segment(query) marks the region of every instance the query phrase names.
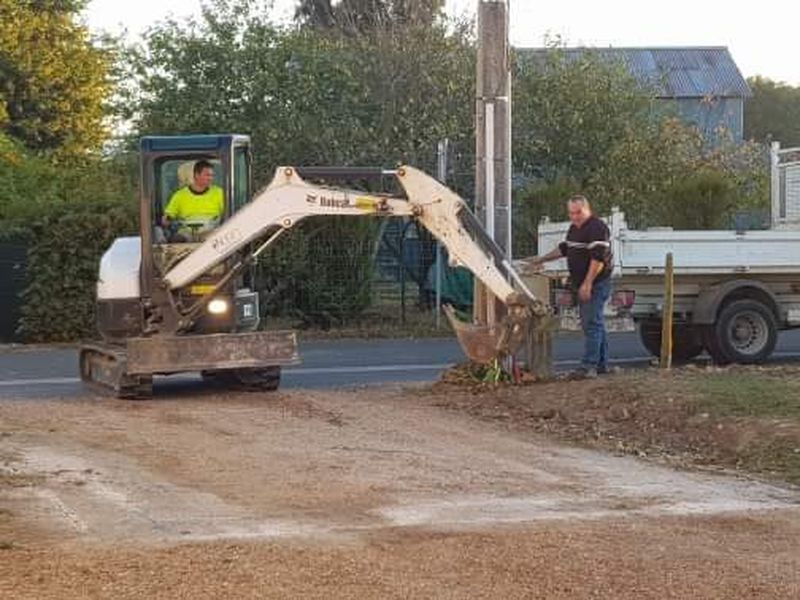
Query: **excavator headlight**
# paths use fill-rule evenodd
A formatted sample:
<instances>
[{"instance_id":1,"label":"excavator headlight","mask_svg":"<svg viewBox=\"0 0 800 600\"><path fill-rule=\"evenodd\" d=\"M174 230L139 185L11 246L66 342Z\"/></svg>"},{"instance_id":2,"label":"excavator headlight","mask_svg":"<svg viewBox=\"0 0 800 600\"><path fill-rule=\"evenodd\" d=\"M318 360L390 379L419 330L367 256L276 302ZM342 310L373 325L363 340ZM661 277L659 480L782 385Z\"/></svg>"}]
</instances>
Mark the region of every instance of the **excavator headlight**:
<instances>
[{"instance_id":1,"label":"excavator headlight","mask_svg":"<svg viewBox=\"0 0 800 600\"><path fill-rule=\"evenodd\" d=\"M224 314L228 312L230 307L228 301L224 299L217 298L212 300L208 304L207 309L210 314L215 315L220 315Z\"/></svg>"}]
</instances>

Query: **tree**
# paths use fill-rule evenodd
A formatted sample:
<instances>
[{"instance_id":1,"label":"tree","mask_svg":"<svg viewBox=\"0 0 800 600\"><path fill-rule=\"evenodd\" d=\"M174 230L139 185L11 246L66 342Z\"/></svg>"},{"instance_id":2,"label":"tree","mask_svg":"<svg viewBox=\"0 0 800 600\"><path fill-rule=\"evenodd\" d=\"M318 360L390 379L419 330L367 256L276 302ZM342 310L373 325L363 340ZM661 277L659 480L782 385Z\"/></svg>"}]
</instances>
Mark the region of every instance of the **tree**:
<instances>
[{"instance_id":1,"label":"tree","mask_svg":"<svg viewBox=\"0 0 800 600\"><path fill-rule=\"evenodd\" d=\"M78 12L86 3L82 0L59 0L55 1L33 0L0 0L0 127L10 135L20 140L30 149L42 152L53 152L61 156L78 156L98 148L107 135L104 125L104 105L111 91L110 58L107 52L92 43L88 30L77 21Z\"/></svg>"},{"instance_id":2,"label":"tree","mask_svg":"<svg viewBox=\"0 0 800 600\"><path fill-rule=\"evenodd\" d=\"M336 29L322 32L311 27L281 28L270 23L269 16L254 3L239 2L241 10L232 15L229 0L215 0L197 22L165 22L147 33L144 46L133 50L130 57L132 93L125 103L137 110L131 114L137 133L182 133L220 131L236 131L251 134L255 151L254 172L258 184L268 183L277 165L347 165L360 164L390 166L407 163L432 171L435 167L436 143L446 136L461 146L472 146L474 51L462 30L452 31L443 25L422 26L414 23L353 36ZM368 306L369 276L376 232L373 222L339 221L323 225L310 220L300 224L289 242L279 245L264 263L271 307L293 307L303 318L325 323L345 319Z\"/></svg>"},{"instance_id":3,"label":"tree","mask_svg":"<svg viewBox=\"0 0 800 600\"><path fill-rule=\"evenodd\" d=\"M781 142L785 146L800 146L800 87L794 87L784 83L776 82L764 77L757 76L748 80L754 96L746 101L744 119L745 137L759 141L775 140Z\"/></svg>"},{"instance_id":4,"label":"tree","mask_svg":"<svg viewBox=\"0 0 800 600\"><path fill-rule=\"evenodd\" d=\"M337 4L330 0L299 0L295 14L297 20L307 25L325 29L336 28L351 32L366 32L378 29L383 29L395 25L432 25L441 13L444 6L444 0L340 0Z\"/></svg>"},{"instance_id":5,"label":"tree","mask_svg":"<svg viewBox=\"0 0 800 600\"><path fill-rule=\"evenodd\" d=\"M514 147L515 167L518 173L550 181L567 176L583 183L599 168L611 150L629 131L643 128L650 120L651 94L640 86L623 64L612 63L589 51L570 56L559 47L552 47L548 52L531 56L519 55L514 84Z\"/></svg>"},{"instance_id":6,"label":"tree","mask_svg":"<svg viewBox=\"0 0 800 600\"><path fill-rule=\"evenodd\" d=\"M590 50L572 55L555 46L547 54L519 57L514 87L514 164L518 185L515 195L515 252L530 253L536 225L543 216L563 220L563 199L576 192L587 193L599 214L607 214L614 205L624 210L632 227L664 225L686 228L731 225L733 216L740 211L759 211L768 205L768 171L764 146L753 143L738 144L724 141L710 148L700 131L659 106L651 90L641 87L623 65L608 62Z\"/></svg>"},{"instance_id":7,"label":"tree","mask_svg":"<svg viewBox=\"0 0 800 600\"><path fill-rule=\"evenodd\" d=\"M130 50L128 80L134 82L124 103L134 108L129 115L138 133L178 133L238 130L252 134L258 156L256 170L262 183L269 178L277 164L395 164L403 161L434 166L436 141L446 137L463 146L472 146L474 51L463 31L450 32L445 26L425 27L411 26L380 34L353 37L333 32L323 35L305 28L285 30L272 24L268 16L256 7L249 13L239 13L235 21L226 17L228 0L216 0L198 23L164 22L147 33L144 46Z\"/></svg>"}]
</instances>

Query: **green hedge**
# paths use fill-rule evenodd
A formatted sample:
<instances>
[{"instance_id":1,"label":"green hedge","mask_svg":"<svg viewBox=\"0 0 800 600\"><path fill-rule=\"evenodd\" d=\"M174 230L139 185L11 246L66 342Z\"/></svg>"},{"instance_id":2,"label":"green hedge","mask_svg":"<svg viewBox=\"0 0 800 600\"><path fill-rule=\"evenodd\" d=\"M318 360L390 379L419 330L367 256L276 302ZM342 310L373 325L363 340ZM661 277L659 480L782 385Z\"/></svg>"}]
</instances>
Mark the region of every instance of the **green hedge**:
<instances>
[{"instance_id":1,"label":"green hedge","mask_svg":"<svg viewBox=\"0 0 800 600\"><path fill-rule=\"evenodd\" d=\"M64 163L30 153L17 141L0 132L0 238L20 241L28 245L28 262L25 288L23 292L19 333L24 341L70 341L94 334L94 298L99 259L114 238L137 231L137 201L135 191L136 168L133 156L121 154L112 161L93 158Z\"/></svg>"},{"instance_id":2,"label":"green hedge","mask_svg":"<svg viewBox=\"0 0 800 600\"><path fill-rule=\"evenodd\" d=\"M29 224L30 244L28 254L28 271L27 284L22 294L22 305L19 331L23 340L30 342L57 341L72 341L82 338L95 336L95 292L100 258L116 237L136 232L136 205L91 203L76 203L68 206L60 205Z\"/></svg>"},{"instance_id":3,"label":"green hedge","mask_svg":"<svg viewBox=\"0 0 800 600\"><path fill-rule=\"evenodd\" d=\"M19 332L23 340L29 342L66 342L95 336L95 292L100 258L116 237L137 234L137 218L135 205L77 203L68 207L62 205L29 223L26 229L29 246L27 284L23 292ZM350 321L370 306L372 298L373 256L378 225L373 221L321 219L304 223L281 240L260 261L257 282L263 293L266 316L289 316L311 326L328 327Z\"/></svg>"}]
</instances>

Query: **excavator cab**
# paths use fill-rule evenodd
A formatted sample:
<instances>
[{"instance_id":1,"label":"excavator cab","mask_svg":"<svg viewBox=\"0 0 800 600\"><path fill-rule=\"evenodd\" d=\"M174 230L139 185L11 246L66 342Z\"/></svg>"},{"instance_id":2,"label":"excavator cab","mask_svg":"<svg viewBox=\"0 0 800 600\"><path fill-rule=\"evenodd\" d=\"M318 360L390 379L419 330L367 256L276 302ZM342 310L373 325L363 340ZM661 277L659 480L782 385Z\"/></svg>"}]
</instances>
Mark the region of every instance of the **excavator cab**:
<instances>
[{"instance_id":1,"label":"excavator cab","mask_svg":"<svg viewBox=\"0 0 800 600\"><path fill-rule=\"evenodd\" d=\"M251 200L251 161L250 138L244 135L226 134L219 135L153 136L143 137L140 143L141 169L141 241L142 271L141 283L145 296L152 293L164 274L197 248L216 229ZM253 270L249 269L216 293L212 309L201 315L194 327L197 332L216 333L256 329L259 322L258 296L253 292ZM194 165L203 160L212 166L214 178L211 185L222 189L223 211L218 219L211 220L199 218L165 224L164 212L174 193L191 185L194 177ZM187 305L213 290L225 273L226 264L219 264L176 295L177 302Z\"/></svg>"},{"instance_id":2,"label":"excavator cab","mask_svg":"<svg viewBox=\"0 0 800 600\"><path fill-rule=\"evenodd\" d=\"M214 176L212 184L222 189L224 200L224 210L221 221L225 220L244 206L251 198L251 162L250 137L242 135L188 135L163 137L150 136L142 138L140 143L141 161L141 182L143 209L149 211L146 220L143 212L142 226L149 222L154 229L154 239L160 238L165 208L175 192L190 185L193 180L193 166L202 159L212 165ZM188 241L195 242L202 241L206 236L197 235ZM192 222L188 227L197 228Z\"/></svg>"}]
</instances>

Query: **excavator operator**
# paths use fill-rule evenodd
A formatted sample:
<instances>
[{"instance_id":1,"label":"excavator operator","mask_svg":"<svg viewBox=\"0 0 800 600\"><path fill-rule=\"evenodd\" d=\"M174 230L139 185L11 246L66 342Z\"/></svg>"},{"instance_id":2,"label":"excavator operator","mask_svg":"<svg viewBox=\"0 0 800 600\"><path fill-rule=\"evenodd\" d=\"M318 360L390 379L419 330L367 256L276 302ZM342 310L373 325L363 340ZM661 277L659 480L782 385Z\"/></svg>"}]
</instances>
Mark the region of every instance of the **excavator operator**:
<instances>
[{"instance_id":1,"label":"excavator operator","mask_svg":"<svg viewBox=\"0 0 800 600\"><path fill-rule=\"evenodd\" d=\"M192 182L176 191L170 199L164 211L163 224L169 242L202 241L204 235L214 229L219 223L224 211L224 200L223 191L219 186L213 185L214 171L213 165L204 159L194 163Z\"/></svg>"}]
</instances>

